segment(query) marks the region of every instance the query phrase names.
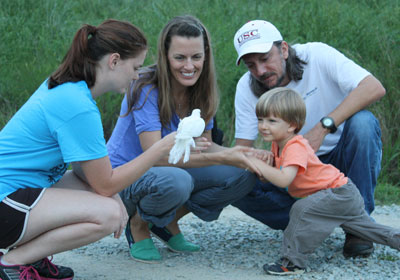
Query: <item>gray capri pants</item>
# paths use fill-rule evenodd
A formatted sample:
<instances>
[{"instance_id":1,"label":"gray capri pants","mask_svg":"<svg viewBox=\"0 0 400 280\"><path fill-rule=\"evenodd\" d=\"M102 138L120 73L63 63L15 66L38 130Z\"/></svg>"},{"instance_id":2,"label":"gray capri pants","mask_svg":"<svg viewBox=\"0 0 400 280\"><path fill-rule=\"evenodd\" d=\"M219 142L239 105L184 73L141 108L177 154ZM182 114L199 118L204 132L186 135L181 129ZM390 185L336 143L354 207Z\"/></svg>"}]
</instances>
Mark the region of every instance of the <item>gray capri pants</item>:
<instances>
[{"instance_id":1,"label":"gray capri pants","mask_svg":"<svg viewBox=\"0 0 400 280\"><path fill-rule=\"evenodd\" d=\"M349 179L348 183L340 187L322 190L307 197L299 200L294 203L290 212L290 218L289 223L284 232L282 247L282 257L286 258L291 261L294 265L304 268L306 266L307 254L311 253L332 233L335 228L340 226L347 232L366 240L389 246L400 251L400 230L379 224L373 221L364 209L364 202L356 186Z\"/></svg>"},{"instance_id":2,"label":"gray capri pants","mask_svg":"<svg viewBox=\"0 0 400 280\"><path fill-rule=\"evenodd\" d=\"M256 176L251 172L232 166L216 165L207 167L183 169L176 167L152 167L140 178L136 182L120 192L120 196L126 207L129 216L133 216L137 210L144 221L154 223L158 227L163 227L169 224L174 218L177 209L184 205L190 211L204 221L209 221L216 220L219 216L223 208L246 195L253 189L256 181Z\"/></svg>"}]
</instances>

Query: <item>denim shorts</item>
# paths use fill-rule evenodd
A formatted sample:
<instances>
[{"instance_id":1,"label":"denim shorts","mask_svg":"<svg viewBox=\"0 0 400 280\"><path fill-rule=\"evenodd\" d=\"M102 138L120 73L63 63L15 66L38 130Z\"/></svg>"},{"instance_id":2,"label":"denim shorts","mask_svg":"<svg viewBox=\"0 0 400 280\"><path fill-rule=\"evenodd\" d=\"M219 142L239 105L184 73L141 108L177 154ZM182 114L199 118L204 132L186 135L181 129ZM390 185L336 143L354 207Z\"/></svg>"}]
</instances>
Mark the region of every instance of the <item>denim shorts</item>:
<instances>
[{"instance_id":1,"label":"denim shorts","mask_svg":"<svg viewBox=\"0 0 400 280\"><path fill-rule=\"evenodd\" d=\"M14 247L23 237L26 229L30 211L38 202L43 194L45 189L37 188L28 188L24 189L20 189L9 195L0 202L0 249L6 249Z\"/></svg>"}]
</instances>

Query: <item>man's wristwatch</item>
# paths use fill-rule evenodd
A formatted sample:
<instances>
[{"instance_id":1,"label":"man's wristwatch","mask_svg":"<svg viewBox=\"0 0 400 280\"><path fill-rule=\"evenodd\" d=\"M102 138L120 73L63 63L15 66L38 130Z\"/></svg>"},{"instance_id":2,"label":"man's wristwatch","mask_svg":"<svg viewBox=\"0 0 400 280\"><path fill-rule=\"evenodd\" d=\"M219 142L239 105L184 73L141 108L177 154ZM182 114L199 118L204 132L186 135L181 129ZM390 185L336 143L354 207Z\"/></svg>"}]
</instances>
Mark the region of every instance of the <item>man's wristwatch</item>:
<instances>
[{"instance_id":1,"label":"man's wristwatch","mask_svg":"<svg viewBox=\"0 0 400 280\"><path fill-rule=\"evenodd\" d=\"M334 120L330 117L323 117L320 121L322 125L322 127L327 129L331 132L329 133L335 133L337 129L336 124L335 126Z\"/></svg>"}]
</instances>

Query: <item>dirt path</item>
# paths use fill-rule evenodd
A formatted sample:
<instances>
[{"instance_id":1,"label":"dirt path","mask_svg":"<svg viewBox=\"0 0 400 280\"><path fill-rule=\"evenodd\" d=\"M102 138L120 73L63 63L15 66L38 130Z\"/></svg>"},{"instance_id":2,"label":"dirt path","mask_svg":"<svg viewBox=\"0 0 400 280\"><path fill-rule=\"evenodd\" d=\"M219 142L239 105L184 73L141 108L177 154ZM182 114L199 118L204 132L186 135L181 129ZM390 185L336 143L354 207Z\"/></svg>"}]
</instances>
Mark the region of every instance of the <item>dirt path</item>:
<instances>
[{"instance_id":1,"label":"dirt path","mask_svg":"<svg viewBox=\"0 0 400 280\"><path fill-rule=\"evenodd\" d=\"M207 223L201 221L193 215L189 215L182 220L182 230L187 238L203 246L201 252L190 254L179 254L171 252L157 240L156 245L163 257L163 261L158 264L146 264L137 262L130 258L125 238L124 236L119 240L114 239L110 236L90 245L54 256L54 262L72 267L76 274L75 279L94 279L98 280L103 279L117 280L134 279L153 279L157 280L178 279L213 279L217 280L222 279L237 280L248 279L277 279L281 277L267 276L262 269L262 264L278 257L281 237L281 232L272 230L241 212L235 208L230 206L225 209L218 221ZM320 251L316 252L316 258L323 256L328 259L336 258L346 263L341 254L341 246L343 242L343 235L339 228L321 247ZM385 213L385 211L378 211L373 216L378 222L400 228L400 213ZM389 254L394 254L395 261L400 267L400 253L389 248ZM375 254L380 254L376 248Z\"/></svg>"}]
</instances>

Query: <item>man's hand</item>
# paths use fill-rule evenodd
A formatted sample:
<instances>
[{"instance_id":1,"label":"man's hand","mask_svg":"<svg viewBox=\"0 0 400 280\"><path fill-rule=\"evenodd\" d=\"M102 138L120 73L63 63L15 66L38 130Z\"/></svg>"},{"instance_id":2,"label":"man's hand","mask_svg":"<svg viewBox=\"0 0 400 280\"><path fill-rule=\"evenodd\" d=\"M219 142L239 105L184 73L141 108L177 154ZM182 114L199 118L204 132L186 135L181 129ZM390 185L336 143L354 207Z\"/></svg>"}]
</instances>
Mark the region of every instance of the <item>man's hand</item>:
<instances>
[{"instance_id":1,"label":"man's hand","mask_svg":"<svg viewBox=\"0 0 400 280\"><path fill-rule=\"evenodd\" d=\"M303 135L304 138L307 139L310 145L313 149L316 153L317 152L321 145L325 137L329 132L327 129L323 128L319 121L310 131Z\"/></svg>"}]
</instances>

